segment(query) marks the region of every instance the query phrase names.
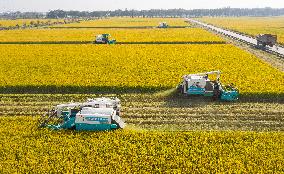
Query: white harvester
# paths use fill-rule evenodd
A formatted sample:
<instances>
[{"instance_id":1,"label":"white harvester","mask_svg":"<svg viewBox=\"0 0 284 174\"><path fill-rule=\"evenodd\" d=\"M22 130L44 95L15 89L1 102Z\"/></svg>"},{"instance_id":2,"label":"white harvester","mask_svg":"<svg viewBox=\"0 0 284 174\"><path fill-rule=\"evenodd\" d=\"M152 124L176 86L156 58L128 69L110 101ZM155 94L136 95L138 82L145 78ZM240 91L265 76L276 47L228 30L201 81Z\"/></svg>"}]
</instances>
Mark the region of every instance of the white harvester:
<instances>
[{"instance_id":1,"label":"white harvester","mask_svg":"<svg viewBox=\"0 0 284 174\"><path fill-rule=\"evenodd\" d=\"M227 85L223 86L220 81L220 76L221 72L219 71L210 71L212 72L208 72L195 74L184 75L182 79L182 81L177 87L180 93L189 96L195 95L212 97L215 101L219 99L225 101L234 101L238 100L239 93L238 90L231 85ZM216 80L213 80L215 81L209 79L209 75L216 75Z\"/></svg>"},{"instance_id":2,"label":"white harvester","mask_svg":"<svg viewBox=\"0 0 284 174\"><path fill-rule=\"evenodd\" d=\"M115 39L111 39L111 35L109 34L99 34L101 35L96 35L96 37L94 43L97 44L115 44L116 42L116 40Z\"/></svg>"},{"instance_id":3,"label":"white harvester","mask_svg":"<svg viewBox=\"0 0 284 174\"><path fill-rule=\"evenodd\" d=\"M112 130L126 127L124 122L120 116L120 109L121 107L119 98L96 98L94 99L89 99L85 102L81 103L74 103L62 104L58 105L52 110L45 114L40 120L39 128L46 127L50 128L54 130L67 129L72 129L80 131L82 130L97 131L101 131Z\"/></svg>"},{"instance_id":4,"label":"white harvester","mask_svg":"<svg viewBox=\"0 0 284 174\"><path fill-rule=\"evenodd\" d=\"M165 22L161 22L160 24L159 22L158 28L168 28L170 26Z\"/></svg>"}]
</instances>

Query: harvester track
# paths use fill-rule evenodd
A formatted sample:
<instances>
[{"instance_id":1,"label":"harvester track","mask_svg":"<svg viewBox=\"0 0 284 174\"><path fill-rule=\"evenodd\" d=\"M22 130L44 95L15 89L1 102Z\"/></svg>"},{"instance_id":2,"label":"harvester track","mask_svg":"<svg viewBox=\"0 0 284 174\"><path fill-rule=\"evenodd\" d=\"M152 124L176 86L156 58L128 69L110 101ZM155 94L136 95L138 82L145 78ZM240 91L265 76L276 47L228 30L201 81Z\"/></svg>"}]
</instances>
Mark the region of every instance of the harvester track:
<instances>
[{"instance_id":1,"label":"harvester track","mask_svg":"<svg viewBox=\"0 0 284 174\"><path fill-rule=\"evenodd\" d=\"M152 94L124 94L119 96L122 102L122 117L126 122L131 127L159 130L176 130L180 131L197 130L222 130L263 131L284 131L284 114L283 103L279 102L270 103L260 102L242 102L242 101L234 103L212 102L210 101L191 98L157 97ZM63 95L59 94L55 94L51 95L47 94L0 94L0 116L34 116L38 117L46 112L54 105L70 102L71 100L75 100L81 101L88 97L100 97L96 95L84 94L67 94ZM109 94L109 97L114 96Z\"/></svg>"}]
</instances>

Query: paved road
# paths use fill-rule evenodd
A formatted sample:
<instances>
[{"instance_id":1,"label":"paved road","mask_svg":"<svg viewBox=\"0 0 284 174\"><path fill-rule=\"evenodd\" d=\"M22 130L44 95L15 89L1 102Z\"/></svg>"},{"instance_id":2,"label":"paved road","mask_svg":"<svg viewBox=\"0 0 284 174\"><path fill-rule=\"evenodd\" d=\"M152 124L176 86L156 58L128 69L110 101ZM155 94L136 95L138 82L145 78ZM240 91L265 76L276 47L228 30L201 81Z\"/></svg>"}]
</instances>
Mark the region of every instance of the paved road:
<instances>
[{"instance_id":1,"label":"paved road","mask_svg":"<svg viewBox=\"0 0 284 174\"><path fill-rule=\"evenodd\" d=\"M248 36L244 35L228 30L227 30L204 23L196 20L190 19L187 20L190 22L195 23L202 26L212 30L216 32L220 33L229 37L231 37L237 40L239 40L243 42L245 42L251 45L257 45L257 42L255 38ZM264 50L268 52L276 54L281 57L284 57L284 48L278 45L278 46L269 47L267 46Z\"/></svg>"}]
</instances>

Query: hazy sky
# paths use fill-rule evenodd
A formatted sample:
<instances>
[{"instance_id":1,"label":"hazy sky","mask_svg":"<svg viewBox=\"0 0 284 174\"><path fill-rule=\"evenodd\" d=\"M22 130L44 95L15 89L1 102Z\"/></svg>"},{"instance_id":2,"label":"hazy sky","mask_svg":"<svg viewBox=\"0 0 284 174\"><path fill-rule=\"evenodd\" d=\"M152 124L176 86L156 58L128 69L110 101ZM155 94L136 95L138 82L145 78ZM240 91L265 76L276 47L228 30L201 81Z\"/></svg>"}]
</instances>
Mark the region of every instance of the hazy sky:
<instances>
[{"instance_id":1,"label":"hazy sky","mask_svg":"<svg viewBox=\"0 0 284 174\"><path fill-rule=\"evenodd\" d=\"M234 7L248 8L259 7L263 7L284 8L284 0L0 0L0 12L7 11L36 11L45 12L56 9L71 10L89 11L96 10L104 10L125 9L125 8L138 10L143 9L157 9L180 8L188 9L205 8L209 8Z\"/></svg>"}]
</instances>

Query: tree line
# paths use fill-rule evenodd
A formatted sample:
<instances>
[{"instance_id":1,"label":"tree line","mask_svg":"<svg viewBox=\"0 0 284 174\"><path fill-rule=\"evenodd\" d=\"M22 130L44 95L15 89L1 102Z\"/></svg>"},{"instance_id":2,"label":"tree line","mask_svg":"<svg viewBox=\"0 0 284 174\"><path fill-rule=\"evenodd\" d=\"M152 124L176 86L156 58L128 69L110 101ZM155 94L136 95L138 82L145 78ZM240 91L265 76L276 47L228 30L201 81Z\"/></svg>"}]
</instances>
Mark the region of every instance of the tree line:
<instances>
[{"instance_id":1,"label":"tree line","mask_svg":"<svg viewBox=\"0 0 284 174\"><path fill-rule=\"evenodd\" d=\"M110 11L75 11L53 10L46 13L30 12L20 12L0 13L0 18L16 19L17 18L48 18L52 19L61 18L90 18L113 17L191 17L214 16L237 16L235 17L242 16L279 16L284 15L284 8L250 8L252 9L246 8L234 8L226 7L228 8L210 9L194 9L190 10L180 9L162 9L140 10L132 10L127 9L121 10L121 9Z\"/></svg>"}]
</instances>

